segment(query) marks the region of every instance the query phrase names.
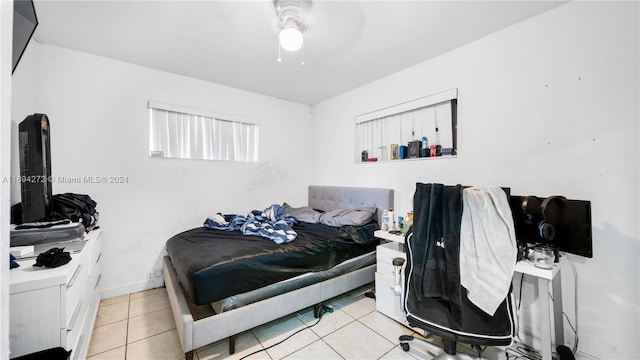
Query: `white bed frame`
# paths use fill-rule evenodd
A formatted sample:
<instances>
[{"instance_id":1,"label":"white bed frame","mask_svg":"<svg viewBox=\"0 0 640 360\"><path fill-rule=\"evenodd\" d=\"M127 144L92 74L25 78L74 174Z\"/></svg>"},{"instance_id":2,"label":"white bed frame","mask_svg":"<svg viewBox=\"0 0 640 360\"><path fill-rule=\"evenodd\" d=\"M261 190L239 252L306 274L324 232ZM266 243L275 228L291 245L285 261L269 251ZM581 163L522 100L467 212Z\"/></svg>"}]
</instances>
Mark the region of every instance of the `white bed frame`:
<instances>
[{"instance_id":1,"label":"white bed frame","mask_svg":"<svg viewBox=\"0 0 640 360\"><path fill-rule=\"evenodd\" d=\"M310 306L319 304L329 299L374 281L375 275L375 264L352 272L235 309L196 320L195 321L169 258L165 256L163 260L163 275L177 329L186 360L192 360L195 349L226 338L230 339L230 353L234 352L234 336L240 333ZM309 186L309 207L326 211L337 209L351 209L374 206L378 208L378 214L382 214L382 209L393 208L393 189L323 186ZM281 305L288 304L287 308Z\"/></svg>"}]
</instances>

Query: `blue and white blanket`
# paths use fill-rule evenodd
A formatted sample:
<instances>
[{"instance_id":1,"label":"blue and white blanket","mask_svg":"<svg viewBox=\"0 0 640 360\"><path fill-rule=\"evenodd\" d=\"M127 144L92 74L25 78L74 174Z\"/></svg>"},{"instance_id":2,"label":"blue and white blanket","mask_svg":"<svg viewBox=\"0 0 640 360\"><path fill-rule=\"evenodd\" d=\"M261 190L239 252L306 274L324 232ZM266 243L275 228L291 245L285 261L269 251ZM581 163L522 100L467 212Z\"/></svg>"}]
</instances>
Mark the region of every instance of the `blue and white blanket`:
<instances>
[{"instance_id":1,"label":"blue and white blanket","mask_svg":"<svg viewBox=\"0 0 640 360\"><path fill-rule=\"evenodd\" d=\"M255 209L245 216L237 215L223 215L219 213L207 218L204 223L204 227L211 229L230 231L240 230L245 235L258 235L269 239L278 244L288 243L292 241L297 237L297 233L292 229L293 224L297 222L293 216L287 215L285 209L280 205L274 204L269 207L261 211Z\"/></svg>"}]
</instances>

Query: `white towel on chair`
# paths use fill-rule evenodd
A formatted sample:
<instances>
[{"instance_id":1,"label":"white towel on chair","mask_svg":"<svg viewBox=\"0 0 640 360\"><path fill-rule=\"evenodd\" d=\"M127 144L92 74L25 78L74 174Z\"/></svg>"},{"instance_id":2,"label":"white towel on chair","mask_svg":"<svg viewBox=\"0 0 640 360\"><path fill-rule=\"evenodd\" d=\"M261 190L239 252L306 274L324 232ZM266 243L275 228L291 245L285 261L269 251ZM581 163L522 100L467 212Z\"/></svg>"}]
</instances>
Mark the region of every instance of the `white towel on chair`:
<instances>
[{"instance_id":1,"label":"white towel on chair","mask_svg":"<svg viewBox=\"0 0 640 360\"><path fill-rule=\"evenodd\" d=\"M463 189L463 209L460 233L460 275L461 285L466 288L468 292L467 296L469 300L489 315L493 315L508 293L510 288L516 262L517 248L514 225L508 199L504 191L500 188L471 187Z\"/></svg>"}]
</instances>

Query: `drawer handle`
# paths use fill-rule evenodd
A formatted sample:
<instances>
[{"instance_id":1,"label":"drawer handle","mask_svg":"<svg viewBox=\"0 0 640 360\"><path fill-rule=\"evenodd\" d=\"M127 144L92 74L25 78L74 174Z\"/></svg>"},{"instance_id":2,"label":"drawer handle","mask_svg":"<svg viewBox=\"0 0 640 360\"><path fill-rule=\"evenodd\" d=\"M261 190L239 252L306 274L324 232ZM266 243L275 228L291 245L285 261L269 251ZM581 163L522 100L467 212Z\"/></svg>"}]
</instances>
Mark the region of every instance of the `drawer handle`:
<instances>
[{"instance_id":1,"label":"drawer handle","mask_svg":"<svg viewBox=\"0 0 640 360\"><path fill-rule=\"evenodd\" d=\"M76 280L80 272L81 267L82 269L82 264L80 264L76 269L69 283L68 285L67 283L67 288L68 288L72 287Z\"/></svg>"},{"instance_id":2,"label":"drawer handle","mask_svg":"<svg viewBox=\"0 0 640 360\"><path fill-rule=\"evenodd\" d=\"M78 300L78 301L74 310L74 312L69 324L67 327L67 331L69 331L73 330L74 327L81 309L82 305L82 300Z\"/></svg>"},{"instance_id":3,"label":"drawer handle","mask_svg":"<svg viewBox=\"0 0 640 360\"><path fill-rule=\"evenodd\" d=\"M102 253L100 253L97 258L95 262L96 263L98 263L100 260Z\"/></svg>"},{"instance_id":4,"label":"drawer handle","mask_svg":"<svg viewBox=\"0 0 640 360\"><path fill-rule=\"evenodd\" d=\"M96 289L97 291L98 287L98 286L101 280L101 276L103 275L100 274L97 279L95 284L94 289Z\"/></svg>"}]
</instances>

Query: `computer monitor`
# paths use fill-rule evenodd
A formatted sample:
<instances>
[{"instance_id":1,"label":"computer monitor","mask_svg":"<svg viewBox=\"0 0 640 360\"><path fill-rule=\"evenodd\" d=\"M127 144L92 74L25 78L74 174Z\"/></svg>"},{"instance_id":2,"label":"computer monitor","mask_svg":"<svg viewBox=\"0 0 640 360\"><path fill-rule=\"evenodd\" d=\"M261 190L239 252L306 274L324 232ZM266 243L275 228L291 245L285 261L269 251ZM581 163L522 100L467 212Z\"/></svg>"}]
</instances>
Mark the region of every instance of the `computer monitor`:
<instances>
[{"instance_id":1,"label":"computer monitor","mask_svg":"<svg viewBox=\"0 0 640 360\"><path fill-rule=\"evenodd\" d=\"M591 208L590 201L568 199L561 197L554 197L553 201L547 201L547 206L543 215L544 202L546 198L534 196L511 196L510 199L517 241L532 244L536 243L558 247L562 251L590 258L593 258L592 237ZM554 235L551 240L540 231L549 235L549 228L542 224L551 225Z\"/></svg>"}]
</instances>

